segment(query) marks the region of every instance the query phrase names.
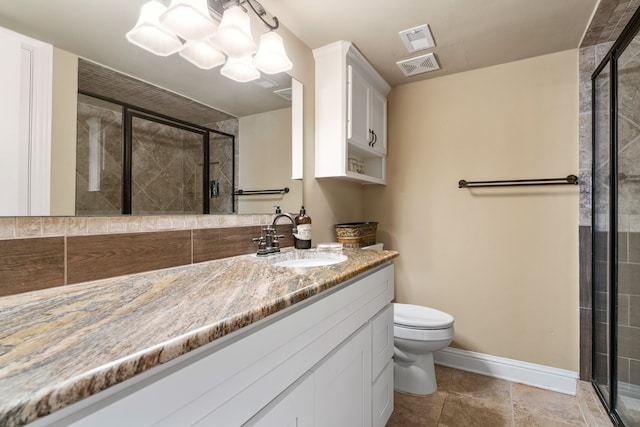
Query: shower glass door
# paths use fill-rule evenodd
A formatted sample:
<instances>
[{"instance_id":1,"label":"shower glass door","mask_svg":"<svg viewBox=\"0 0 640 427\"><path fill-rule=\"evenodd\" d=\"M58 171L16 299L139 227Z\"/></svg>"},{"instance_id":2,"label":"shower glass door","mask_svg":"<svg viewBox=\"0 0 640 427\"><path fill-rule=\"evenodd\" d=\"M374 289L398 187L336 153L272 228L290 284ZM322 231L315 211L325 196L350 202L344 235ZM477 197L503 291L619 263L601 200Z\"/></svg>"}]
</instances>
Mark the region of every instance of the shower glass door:
<instances>
[{"instance_id":1,"label":"shower glass door","mask_svg":"<svg viewBox=\"0 0 640 427\"><path fill-rule=\"evenodd\" d=\"M100 216L125 214L146 215L197 214L219 213L230 214L236 211L235 194L235 137L231 134L164 116L153 112L84 94L78 94L75 208L76 215L96 215Z\"/></svg>"},{"instance_id":2,"label":"shower glass door","mask_svg":"<svg viewBox=\"0 0 640 427\"><path fill-rule=\"evenodd\" d=\"M640 427L640 34L640 13L638 11L593 75L593 132L594 138L593 155L593 377L593 382L616 424L628 427Z\"/></svg>"},{"instance_id":3,"label":"shower glass door","mask_svg":"<svg viewBox=\"0 0 640 427\"><path fill-rule=\"evenodd\" d=\"M617 377L617 411L626 426L640 426L640 184L640 35L635 35L624 48L617 59L617 127L616 168L617 172L616 189L616 209L618 220L617 280Z\"/></svg>"},{"instance_id":4,"label":"shower glass door","mask_svg":"<svg viewBox=\"0 0 640 427\"><path fill-rule=\"evenodd\" d=\"M203 161L204 145L208 143L208 132L194 130L157 118L141 115L133 115L131 123L131 213L137 215L160 214L194 214L203 212Z\"/></svg>"},{"instance_id":5,"label":"shower glass door","mask_svg":"<svg viewBox=\"0 0 640 427\"><path fill-rule=\"evenodd\" d=\"M610 169L611 165L610 122L610 68L608 62L593 81L594 117L593 198L593 308L594 318L593 326L594 330L593 349L593 376L595 384L606 401L609 401L611 392L610 381L610 325L609 321L611 313L609 309L611 300L610 287L610 262L611 258L610 249L611 233L610 198L611 178Z\"/></svg>"}]
</instances>

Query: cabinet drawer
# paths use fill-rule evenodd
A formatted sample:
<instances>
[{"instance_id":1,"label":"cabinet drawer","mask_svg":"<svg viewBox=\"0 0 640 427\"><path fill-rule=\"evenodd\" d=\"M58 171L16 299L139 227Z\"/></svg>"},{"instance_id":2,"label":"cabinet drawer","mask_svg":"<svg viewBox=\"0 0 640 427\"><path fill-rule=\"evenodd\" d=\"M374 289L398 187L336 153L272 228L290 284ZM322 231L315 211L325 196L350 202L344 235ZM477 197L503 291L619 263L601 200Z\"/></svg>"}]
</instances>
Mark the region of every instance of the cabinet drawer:
<instances>
[{"instance_id":1,"label":"cabinet drawer","mask_svg":"<svg viewBox=\"0 0 640 427\"><path fill-rule=\"evenodd\" d=\"M389 359L387 364L378 378L374 382L372 388L372 427L384 427L389 419L393 411L394 405L393 361Z\"/></svg>"},{"instance_id":2,"label":"cabinet drawer","mask_svg":"<svg viewBox=\"0 0 640 427\"><path fill-rule=\"evenodd\" d=\"M393 305L389 304L384 308L371 320L372 328L372 378L377 378L380 373L385 367L393 355L394 350L393 333Z\"/></svg>"}]
</instances>

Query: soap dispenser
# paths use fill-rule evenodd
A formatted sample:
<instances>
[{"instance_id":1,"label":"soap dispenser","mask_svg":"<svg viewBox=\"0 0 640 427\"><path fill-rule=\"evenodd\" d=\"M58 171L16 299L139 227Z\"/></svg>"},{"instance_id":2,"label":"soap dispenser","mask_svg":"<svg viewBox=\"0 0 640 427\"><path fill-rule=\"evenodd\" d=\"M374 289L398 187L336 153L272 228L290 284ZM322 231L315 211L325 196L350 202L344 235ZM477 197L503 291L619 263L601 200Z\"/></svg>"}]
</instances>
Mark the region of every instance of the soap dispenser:
<instances>
[{"instance_id":1,"label":"soap dispenser","mask_svg":"<svg viewBox=\"0 0 640 427\"><path fill-rule=\"evenodd\" d=\"M296 249L307 249L311 248L311 238L312 234L311 225L311 219L307 214L303 205L300 210L300 214L295 218L296 228L297 226L297 232L294 236L294 245Z\"/></svg>"}]
</instances>

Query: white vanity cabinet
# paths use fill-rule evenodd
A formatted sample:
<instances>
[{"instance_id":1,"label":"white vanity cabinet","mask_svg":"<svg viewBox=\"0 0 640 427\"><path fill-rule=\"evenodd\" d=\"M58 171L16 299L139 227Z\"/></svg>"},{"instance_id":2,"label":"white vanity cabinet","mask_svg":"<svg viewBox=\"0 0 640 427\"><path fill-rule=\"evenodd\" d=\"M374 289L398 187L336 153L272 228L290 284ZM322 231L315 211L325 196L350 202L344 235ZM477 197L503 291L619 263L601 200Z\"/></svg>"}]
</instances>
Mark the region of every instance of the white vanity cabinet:
<instances>
[{"instance_id":1,"label":"white vanity cabinet","mask_svg":"<svg viewBox=\"0 0 640 427\"><path fill-rule=\"evenodd\" d=\"M306 426L384 426L393 408L393 394L387 394L389 385L393 390L393 379L391 367L393 351L393 315L391 302L394 294L394 271L393 264L387 263L207 345L37 421L33 425L111 426L115 425L158 426Z\"/></svg>"},{"instance_id":2,"label":"white vanity cabinet","mask_svg":"<svg viewBox=\"0 0 640 427\"><path fill-rule=\"evenodd\" d=\"M370 426L372 415L371 388L371 325L367 325L341 346L314 370L316 387L315 402L316 417L316 426Z\"/></svg>"},{"instance_id":3,"label":"white vanity cabinet","mask_svg":"<svg viewBox=\"0 0 640 427\"><path fill-rule=\"evenodd\" d=\"M384 427L386 424L393 410L393 395L394 391L393 376L393 362L392 357L394 353L393 320L393 305L390 304L378 313L371 321L372 340L371 344L372 352L372 421L371 425L374 427Z\"/></svg>"},{"instance_id":4,"label":"white vanity cabinet","mask_svg":"<svg viewBox=\"0 0 640 427\"><path fill-rule=\"evenodd\" d=\"M367 183L386 184L387 124L387 97L390 87L351 42L342 41L313 50L316 66L316 111L315 174L316 178L335 177Z\"/></svg>"},{"instance_id":5,"label":"white vanity cabinet","mask_svg":"<svg viewBox=\"0 0 640 427\"><path fill-rule=\"evenodd\" d=\"M315 426L314 376L312 372L308 372L257 414L244 424L245 427L311 427Z\"/></svg>"}]
</instances>

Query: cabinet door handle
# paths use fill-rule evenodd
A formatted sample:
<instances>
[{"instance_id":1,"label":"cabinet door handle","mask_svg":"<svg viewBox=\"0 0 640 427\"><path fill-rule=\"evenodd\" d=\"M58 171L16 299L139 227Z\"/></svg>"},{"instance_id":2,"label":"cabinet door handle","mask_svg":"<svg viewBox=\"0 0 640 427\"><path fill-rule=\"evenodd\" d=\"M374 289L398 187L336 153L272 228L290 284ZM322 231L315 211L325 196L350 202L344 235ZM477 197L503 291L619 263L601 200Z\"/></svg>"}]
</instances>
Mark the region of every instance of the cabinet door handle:
<instances>
[{"instance_id":1,"label":"cabinet door handle","mask_svg":"<svg viewBox=\"0 0 640 427\"><path fill-rule=\"evenodd\" d=\"M374 147L377 141L377 136L373 130L371 130L373 136L373 140L370 145L372 147Z\"/></svg>"},{"instance_id":2,"label":"cabinet door handle","mask_svg":"<svg viewBox=\"0 0 640 427\"><path fill-rule=\"evenodd\" d=\"M374 140L374 133L372 129L369 129L369 133L368 144L371 148Z\"/></svg>"}]
</instances>

